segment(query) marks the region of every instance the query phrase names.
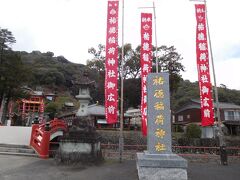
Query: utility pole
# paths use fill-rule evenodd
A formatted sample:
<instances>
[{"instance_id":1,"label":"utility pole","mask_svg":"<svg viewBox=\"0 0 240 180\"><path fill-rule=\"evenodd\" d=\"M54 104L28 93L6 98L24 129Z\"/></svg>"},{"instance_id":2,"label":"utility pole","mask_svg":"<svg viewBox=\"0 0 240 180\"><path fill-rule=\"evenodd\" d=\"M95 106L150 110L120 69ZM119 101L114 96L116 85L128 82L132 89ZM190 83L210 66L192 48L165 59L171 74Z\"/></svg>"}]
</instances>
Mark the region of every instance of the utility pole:
<instances>
[{"instance_id":1,"label":"utility pole","mask_svg":"<svg viewBox=\"0 0 240 180\"><path fill-rule=\"evenodd\" d=\"M226 144L224 139L224 135L222 129L222 123L220 115L220 111L218 95L218 91L217 87L216 78L214 62L212 48L211 40L210 31L208 20L207 2L206 0L189 0L192 1L204 2L206 14L206 18L207 32L209 44L209 48L211 59L212 69L213 73L214 85L215 99L217 112L217 116L218 134L220 150L220 161L222 165L227 165L227 159Z\"/></svg>"}]
</instances>

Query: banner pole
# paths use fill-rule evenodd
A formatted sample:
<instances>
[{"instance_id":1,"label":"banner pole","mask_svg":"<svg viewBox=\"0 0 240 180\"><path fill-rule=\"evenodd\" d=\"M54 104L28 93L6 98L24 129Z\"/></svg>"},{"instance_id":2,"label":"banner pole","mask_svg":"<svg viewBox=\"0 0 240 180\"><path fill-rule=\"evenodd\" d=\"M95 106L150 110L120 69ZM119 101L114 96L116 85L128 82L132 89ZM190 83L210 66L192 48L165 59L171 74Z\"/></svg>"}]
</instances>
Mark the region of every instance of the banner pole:
<instances>
[{"instance_id":1,"label":"banner pole","mask_svg":"<svg viewBox=\"0 0 240 180\"><path fill-rule=\"evenodd\" d=\"M123 95L123 86L124 72L123 68L124 70L124 0L122 0L122 48L121 65L121 105L120 109L121 107L120 118L120 127L119 144L119 160L120 164L122 161L123 145L124 144L123 139L123 120L124 116L123 107L123 100L124 102Z\"/></svg>"},{"instance_id":2,"label":"banner pole","mask_svg":"<svg viewBox=\"0 0 240 180\"><path fill-rule=\"evenodd\" d=\"M226 144L224 140L224 137L222 129L222 123L220 115L219 101L218 96L218 91L216 81L215 69L214 64L212 48L210 34L207 11L207 4L206 0L204 0L205 7L206 11L206 15L207 31L209 42L209 47L211 58L212 67L214 82L215 98L216 102L217 116L218 122L217 120L218 126L218 133L220 149L221 164L223 165L227 165L227 155L226 150L225 148ZM225 158L222 156L226 156Z\"/></svg>"},{"instance_id":3,"label":"banner pole","mask_svg":"<svg viewBox=\"0 0 240 180\"><path fill-rule=\"evenodd\" d=\"M159 61L158 63L158 53L157 38L157 31L156 22L157 24L156 19L156 17L155 4L153 0L153 9L154 19L155 33L155 44L156 48L155 52L156 60L156 73L160 72L159 71L158 68Z\"/></svg>"},{"instance_id":4,"label":"banner pole","mask_svg":"<svg viewBox=\"0 0 240 180\"><path fill-rule=\"evenodd\" d=\"M212 47L211 43L210 30L208 20L207 3L207 1L205 0L189 0L191 1L195 1L204 2L206 14L206 16L207 32L209 43L209 47L211 58L212 69L213 73L214 85L215 97L217 113L217 117L218 121L217 120L218 130L218 134L220 150L220 161L222 165L227 165L227 159L226 144L225 142L223 133L222 128L222 123L220 115L220 109L219 105L218 92L216 80L215 70L213 56Z\"/></svg>"}]
</instances>

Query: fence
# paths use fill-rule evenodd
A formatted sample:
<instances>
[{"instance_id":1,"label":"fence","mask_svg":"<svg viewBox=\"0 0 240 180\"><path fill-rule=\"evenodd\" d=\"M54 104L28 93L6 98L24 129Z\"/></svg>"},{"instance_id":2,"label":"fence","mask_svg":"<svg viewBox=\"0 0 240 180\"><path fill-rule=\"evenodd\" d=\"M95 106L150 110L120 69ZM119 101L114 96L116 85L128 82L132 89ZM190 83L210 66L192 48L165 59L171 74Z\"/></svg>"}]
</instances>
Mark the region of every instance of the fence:
<instances>
[{"instance_id":1,"label":"fence","mask_svg":"<svg viewBox=\"0 0 240 180\"><path fill-rule=\"evenodd\" d=\"M203 157L215 156L220 154L220 148L218 147L214 147L188 146L172 146L172 152L173 152L182 156L205 156ZM136 152L142 152L147 149L147 146L145 145L124 145L124 149L126 154L136 154ZM115 154L117 154L119 144L101 144L101 147L103 151L104 152ZM240 147L227 147L227 152L229 157L236 157L240 158Z\"/></svg>"},{"instance_id":2,"label":"fence","mask_svg":"<svg viewBox=\"0 0 240 180\"><path fill-rule=\"evenodd\" d=\"M187 146L172 146L172 151L177 154L189 160L190 161L201 161L205 162L214 161L219 161L220 156L219 155L220 152L219 147L207 147ZM138 152L142 152L148 149L146 145L124 145L124 150L122 156L123 159L128 159L135 160L136 158L136 153ZM102 154L104 158L114 159L118 159L119 157L119 145L117 144L113 144L107 143L109 144L101 144ZM230 161L239 161L240 159L240 147L227 147L228 157ZM54 157L57 150L56 147L58 147L59 142L50 142L50 146L55 146L55 148L56 149L52 148L49 151L53 158Z\"/></svg>"}]
</instances>

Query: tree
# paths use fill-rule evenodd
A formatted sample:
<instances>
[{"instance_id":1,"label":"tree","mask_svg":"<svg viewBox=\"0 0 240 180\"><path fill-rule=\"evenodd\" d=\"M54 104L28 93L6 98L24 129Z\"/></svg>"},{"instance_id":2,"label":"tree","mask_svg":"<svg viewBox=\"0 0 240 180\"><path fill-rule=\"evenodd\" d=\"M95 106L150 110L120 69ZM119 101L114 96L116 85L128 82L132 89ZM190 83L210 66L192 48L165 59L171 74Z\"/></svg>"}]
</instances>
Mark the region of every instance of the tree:
<instances>
[{"instance_id":1,"label":"tree","mask_svg":"<svg viewBox=\"0 0 240 180\"><path fill-rule=\"evenodd\" d=\"M3 113L3 122L6 115L7 111L8 104L10 100L16 100L17 98L26 97L26 95L21 88L29 79L31 76L31 71L24 66L21 60L21 57L19 53L16 53L11 51L7 51L4 55L2 60L1 69L0 90L1 100L6 99L6 101Z\"/></svg>"},{"instance_id":2,"label":"tree","mask_svg":"<svg viewBox=\"0 0 240 180\"><path fill-rule=\"evenodd\" d=\"M162 46L157 48L158 52L157 54L158 54L159 63L158 65L161 72L169 72L170 76L170 82L171 90L176 90L177 88L178 83L180 82L181 78L180 71L184 71L184 67L181 63L182 58L183 59L174 46L166 47L168 46ZM141 68L140 63L140 51L141 47L139 46L135 49L132 48L131 44L125 44L124 47L124 79L127 78L136 78L140 77L140 72ZM104 72L105 70L105 48L102 44L98 45L98 51L94 48L90 48L88 52L93 55L93 59L87 61L87 65L90 69L94 69L98 72ZM156 58L155 47L153 47L153 70L151 71L155 72L156 70ZM119 71L121 71L122 48L120 46L119 49Z\"/></svg>"},{"instance_id":3,"label":"tree","mask_svg":"<svg viewBox=\"0 0 240 180\"><path fill-rule=\"evenodd\" d=\"M124 108L127 109L131 107L136 108L140 105L141 101L141 79L139 78L133 79L135 78L131 78L129 79L125 79L124 82L124 99L125 105L124 103Z\"/></svg>"},{"instance_id":4,"label":"tree","mask_svg":"<svg viewBox=\"0 0 240 180\"><path fill-rule=\"evenodd\" d=\"M51 102L49 103L48 103L45 109L45 112L51 114L49 115L54 117L58 110L58 106L56 102ZM53 119L52 117L51 119Z\"/></svg>"},{"instance_id":5,"label":"tree","mask_svg":"<svg viewBox=\"0 0 240 180\"><path fill-rule=\"evenodd\" d=\"M183 59L174 46L166 47L168 46L162 46L157 48L158 62L158 66L159 72L168 72L170 77L170 89L171 93L177 90L178 87L181 80L182 80L181 75L181 71L184 71L184 67L181 63L182 58ZM140 54L141 46L138 46L134 51L130 48L128 49L127 58L125 58L125 64L124 68L126 73L125 76L128 77L132 78L136 78L140 77L141 68L140 61ZM153 47L153 61L152 72L156 72L156 47Z\"/></svg>"},{"instance_id":6,"label":"tree","mask_svg":"<svg viewBox=\"0 0 240 180\"><path fill-rule=\"evenodd\" d=\"M139 77L140 69L140 54L138 50L137 49L141 49L139 47L136 49L135 50L133 49L132 48L131 44L125 44L124 47L124 79L129 78L135 78ZM97 50L94 48L93 47L88 50L89 53L93 55L93 57L92 59L87 61L87 65L90 69L94 69L95 70L100 74L106 75L105 74L105 46L100 44L98 46L98 50ZM122 49L120 46L118 49L119 56L118 59L119 76L120 78L121 67L122 53Z\"/></svg>"},{"instance_id":7,"label":"tree","mask_svg":"<svg viewBox=\"0 0 240 180\"><path fill-rule=\"evenodd\" d=\"M190 124L187 126L186 133L186 137L189 138L200 138L201 136L201 130L199 126L195 124Z\"/></svg>"},{"instance_id":8,"label":"tree","mask_svg":"<svg viewBox=\"0 0 240 180\"><path fill-rule=\"evenodd\" d=\"M138 57L136 53L136 50L133 49L131 43L130 45L129 43L124 45L124 50L123 67L123 79L136 78L140 77L139 76L140 68L140 64L139 59L140 61L140 56ZM122 61L122 47L119 47L118 52L119 50L119 59L118 63L119 71L119 77L121 77L122 65L121 67Z\"/></svg>"},{"instance_id":9,"label":"tree","mask_svg":"<svg viewBox=\"0 0 240 180\"><path fill-rule=\"evenodd\" d=\"M181 63L182 58L183 59L179 53L177 52L175 47L173 46L168 47L166 46L162 46L157 48L158 62L158 68L160 71L161 72L167 72L169 73L170 85L170 91L171 93L177 90L178 87L181 80L182 80L180 72L183 71L184 71L184 67ZM154 53L153 61L153 69L154 73L156 69L155 63L156 65L156 53ZM156 48L155 46L154 48L154 52L155 52Z\"/></svg>"},{"instance_id":10,"label":"tree","mask_svg":"<svg viewBox=\"0 0 240 180\"><path fill-rule=\"evenodd\" d=\"M171 102L171 104L172 110L176 110L180 108L180 107L184 105L192 99L199 99L199 94L200 94L199 90L199 86L197 81L195 82L191 82L188 80L181 80L178 87L177 91L173 92L171 96L172 97Z\"/></svg>"},{"instance_id":11,"label":"tree","mask_svg":"<svg viewBox=\"0 0 240 180\"><path fill-rule=\"evenodd\" d=\"M105 72L105 46L101 44L98 45L98 50L96 50L96 49L92 47L89 50L88 48L88 53L93 55L93 58L91 60L87 60L87 66L91 69L93 69L97 71L98 73Z\"/></svg>"},{"instance_id":12,"label":"tree","mask_svg":"<svg viewBox=\"0 0 240 180\"><path fill-rule=\"evenodd\" d=\"M88 54L92 54L93 58L92 59L87 61L87 67L93 71L95 75L94 79L96 83L95 88L91 88L90 91L92 97L94 102L98 101L101 104L105 103L104 102L104 90L105 72L105 46L101 44L99 44L98 47L98 49L93 48L93 47L88 50Z\"/></svg>"},{"instance_id":13,"label":"tree","mask_svg":"<svg viewBox=\"0 0 240 180\"><path fill-rule=\"evenodd\" d=\"M11 50L11 45L14 43L16 43L15 37L13 36L12 32L7 29L2 29L0 26L0 64L2 64L2 60L3 56L5 50Z\"/></svg>"},{"instance_id":14,"label":"tree","mask_svg":"<svg viewBox=\"0 0 240 180\"><path fill-rule=\"evenodd\" d=\"M140 48L142 47L138 46L135 50L129 49L129 57L127 61L125 62L125 66L124 66L127 77L128 75L131 78L135 79L140 77L141 68L140 61Z\"/></svg>"},{"instance_id":15,"label":"tree","mask_svg":"<svg viewBox=\"0 0 240 180\"><path fill-rule=\"evenodd\" d=\"M170 91L172 92L176 91L181 80L182 80L180 72L184 71L184 67L181 63L182 58L180 54L178 54L174 46L166 47L168 46L162 46L157 48L158 52L159 65L159 69L163 72L169 72L170 76ZM141 47L139 46L134 49L132 48L131 44L124 44L124 70L123 79L136 79L140 78L141 72L140 57L140 53ZM95 70L100 77L101 81L101 87L102 89L104 84L105 70L105 48L102 44L98 45L98 51L94 48L90 48L88 52L93 55L92 59L87 61L87 66L91 69ZM119 73L120 78L121 67L122 51L122 47L119 47L118 51L119 53L119 59L118 63ZM153 73L156 69L155 65L156 61L155 53L153 53ZM137 86L131 86L131 90L136 92L141 91L134 88L140 88ZM125 90L126 98L131 96L127 94L131 91ZM154 52L156 48L152 47ZM130 81L124 81L125 84ZM135 103L134 104L135 107Z\"/></svg>"},{"instance_id":16,"label":"tree","mask_svg":"<svg viewBox=\"0 0 240 180\"><path fill-rule=\"evenodd\" d=\"M240 105L240 91L236 90L232 90L225 87L218 87L218 97L220 102L234 103L235 104ZM214 91L213 96L215 92L216 91Z\"/></svg>"},{"instance_id":17,"label":"tree","mask_svg":"<svg viewBox=\"0 0 240 180\"><path fill-rule=\"evenodd\" d=\"M4 71L6 70L3 63L4 59L4 51L10 52L11 48L11 44L15 43L16 41L12 34L12 32L7 30L8 29L2 29L0 26L0 77L1 83L6 77L4 75ZM4 92L0 91L1 92L0 95L0 99L2 99L3 95L2 93Z\"/></svg>"}]
</instances>

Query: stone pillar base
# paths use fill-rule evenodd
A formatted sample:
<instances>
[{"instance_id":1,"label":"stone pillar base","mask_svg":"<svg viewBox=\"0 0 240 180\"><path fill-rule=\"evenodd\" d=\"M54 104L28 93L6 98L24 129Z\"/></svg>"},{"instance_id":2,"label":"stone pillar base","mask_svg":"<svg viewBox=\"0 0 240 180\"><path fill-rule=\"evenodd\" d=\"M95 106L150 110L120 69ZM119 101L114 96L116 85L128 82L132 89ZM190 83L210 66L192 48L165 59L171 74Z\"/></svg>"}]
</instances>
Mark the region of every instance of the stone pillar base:
<instances>
[{"instance_id":1,"label":"stone pillar base","mask_svg":"<svg viewBox=\"0 0 240 180\"><path fill-rule=\"evenodd\" d=\"M201 134L201 138L214 138L215 136L214 128L211 126L207 126L205 127L201 127L202 133Z\"/></svg>"},{"instance_id":2,"label":"stone pillar base","mask_svg":"<svg viewBox=\"0 0 240 180\"><path fill-rule=\"evenodd\" d=\"M142 153L137 153L137 167L139 180L187 180L187 161L181 157L175 154L150 154L146 152Z\"/></svg>"}]
</instances>

